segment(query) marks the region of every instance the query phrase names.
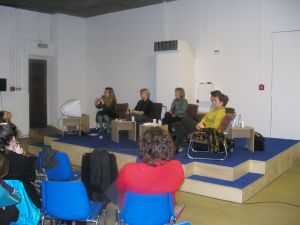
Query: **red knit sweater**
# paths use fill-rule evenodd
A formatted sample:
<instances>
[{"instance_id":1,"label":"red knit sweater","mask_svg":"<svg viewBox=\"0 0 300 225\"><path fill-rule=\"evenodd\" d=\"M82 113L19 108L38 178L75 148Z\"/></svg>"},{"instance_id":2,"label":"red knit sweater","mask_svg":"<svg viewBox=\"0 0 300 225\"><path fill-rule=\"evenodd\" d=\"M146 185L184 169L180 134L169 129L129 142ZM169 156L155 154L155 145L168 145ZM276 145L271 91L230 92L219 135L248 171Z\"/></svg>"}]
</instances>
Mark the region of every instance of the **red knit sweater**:
<instances>
[{"instance_id":1,"label":"red knit sweater","mask_svg":"<svg viewBox=\"0 0 300 225\"><path fill-rule=\"evenodd\" d=\"M180 187L184 180L184 173L180 162L176 160L166 161L163 165L156 166L152 166L145 163L130 163L126 165L120 170L119 175L116 182L116 186L117 190L121 193L121 205L122 207L124 202L126 191L134 192L144 194L154 194L172 192L173 196L173 201L175 204L175 193Z\"/></svg>"}]
</instances>

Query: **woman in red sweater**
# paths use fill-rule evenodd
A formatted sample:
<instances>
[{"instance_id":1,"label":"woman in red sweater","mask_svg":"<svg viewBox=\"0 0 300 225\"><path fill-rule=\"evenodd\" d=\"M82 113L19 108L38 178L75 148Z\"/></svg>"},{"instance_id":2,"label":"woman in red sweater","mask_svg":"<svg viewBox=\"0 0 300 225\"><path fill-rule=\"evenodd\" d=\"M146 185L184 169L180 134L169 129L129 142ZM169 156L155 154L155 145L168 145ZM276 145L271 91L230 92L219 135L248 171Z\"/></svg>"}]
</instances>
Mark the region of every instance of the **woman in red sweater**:
<instances>
[{"instance_id":1,"label":"woman in red sweater","mask_svg":"<svg viewBox=\"0 0 300 225\"><path fill-rule=\"evenodd\" d=\"M116 183L116 187L121 196L121 206L123 206L125 195L127 191L145 194L152 194L165 193L169 192L173 193L173 201L175 204L175 193L180 187L184 180L184 173L180 162L176 160L172 160L175 148L172 140L168 133L164 132L160 127L154 127L146 130L142 137L140 144L140 151L141 163L127 163L120 171Z\"/></svg>"}]
</instances>

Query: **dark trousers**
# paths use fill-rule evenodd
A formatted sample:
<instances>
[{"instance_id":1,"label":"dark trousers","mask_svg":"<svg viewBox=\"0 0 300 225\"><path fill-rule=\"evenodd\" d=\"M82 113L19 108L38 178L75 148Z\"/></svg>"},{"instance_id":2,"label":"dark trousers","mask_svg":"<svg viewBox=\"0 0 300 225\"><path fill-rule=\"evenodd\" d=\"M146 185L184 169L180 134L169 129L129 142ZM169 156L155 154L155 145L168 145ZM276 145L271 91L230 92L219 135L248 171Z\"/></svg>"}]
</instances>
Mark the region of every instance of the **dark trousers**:
<instances>
[{"instance_id":1,"label":"dark trousers","mask_svg":"<svg viewBox=\"0 0 300 225\"><path fill-rule=\"evenodd\" d=\"M196 128L197 122L188 117L184 117L181 121L180 123L179 130L178 128L176 132L176 136L175 143L176 147L179 147L182 143L184 139L189 133L192 133L198 130Z\"/></svg>"},{"instance_id":2,"label":"dark trousers","mask_svg":"<svg viewBox=\"0 0 300 225\"><path fill-rule=\"evenodd\" d=\"M162 118L162 123L165 124L170 125L175 122L177 122L181 120L182 120L182 118L175 116L174 115L174 118L170 112L166 112L163 119Z\"/></svg>"},{"instance_id":3,"label":"dark trousers","mask_svg":"<svg viewBox=\"0 0 300 225\"><path fill-rule=\"evenodd\" d=\"M1 220L0 224L3 225L9 225L11 221L12 222L18 221L17 220L19 216L19 212L16 206L10 206L6 207L4 208L6 209L0 208L0 220Z\"/></svg>"}]
</instances>

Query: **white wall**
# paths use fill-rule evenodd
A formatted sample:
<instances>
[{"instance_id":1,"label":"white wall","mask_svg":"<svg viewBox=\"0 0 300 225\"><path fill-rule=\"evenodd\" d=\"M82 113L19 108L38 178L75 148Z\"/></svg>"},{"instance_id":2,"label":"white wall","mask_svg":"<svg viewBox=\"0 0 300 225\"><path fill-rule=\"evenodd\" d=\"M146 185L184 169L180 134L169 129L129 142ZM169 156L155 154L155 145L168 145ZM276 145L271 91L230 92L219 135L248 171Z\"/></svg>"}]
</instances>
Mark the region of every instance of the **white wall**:
<instances>
[{"instance_id":1,"label":"white wall","mask_svg":"<svg viewBox=\"0 0 300 225\"><path fill-rule=\"evenodd\" d=\"M59 110L60 105L65 101L71 98L77 98L81 99L83 111L85 111L86 95L85 73L86 47L85 19L75 17L60 15L53 15L23 10L0 6L0 28L1 32L0 39L0 77L8 79L8 89L12 86L22 89L21 90L12 92L8 91L3 93L3 105L4 109L13 112L13 121L21 131L23 135L29 135L29 106L28 83L28 58L39 58L47 60L48 64L48 69L47 73L48 79L48 124L57 126L57 120L60 115ZM46 43L50 46L46 49L36 48L39 41Z\"/></svg>"},{"instance_id":2,"label":"white wall","mask_svg":"<svg viewBox=\"0 0 300 225\"><path fill-rule=\"evenodd\" d=\"M155 99L155 61L153 47L154 42L163 39L163 9L160 4L153 6L99 16L87 19L87 72L88 86L87 93L89 97L88 104L91 121L94 121L95 111L94 103L95 97L102 95L104 86L112 86L116 91L118 102L129 102L130 107L134 107L139 97L139 89L145 87L149 88L151 92L151 96Z\"/></svg>"},{"instance_id":3,"label":"white wall","mask_svg":"<svg viewBox=\"0 0 300 225\"><path fill-rule=\"evenodd\" d=\"M145 67L145 59L150 59L153 54L152 50L153 42L164 39L164 30L168 40L177 39L187 41L191 47L196 57L196 75L199 81L210 81L230 97L229 105L236 108L237 112L242 114L247 124L254 126L256 130L267 136L270 135L272 58L272 32L284 30L300 29L300 2L296 0L179 0L168 3L165 14L163 4L159 5L105 15L87 19L87 37L89 41L87 51L89 64L88 73L94 75L99 74L99 83L105 79L105 85L113 86L117 91L120 101L129 101L132 105L136 100L136 93L139 87L146 85L152 89L155 87L151 76L153 72L151 60L148 60ZM265 84L265 91L259 91L257 86L261 83ZM220 54L215 55L213 50L220 50ZM164 14L166 16L166 28L164 25ZM92 106L89 111L94 110Z\"/></svg>"},{"instance_id":4,"label":"white wall","mask_svg":"<svg viewBox=\"0 0 300 225\"><path fill-rule=\"evenodd\" d=\"M52 95L48 97L52 99L52 103L49 107L51 117L49 123L50 125L57 126L57 120L60 116L60 106L67 101L71 99L79 99L81 103L82 112L86 112L86 105L87 94L86 90L87 86L86 79L86 19L58 14L53 17L54 29L53 35L56 46L55 55L52 62L53 68L53 76L50 81L50 88L53 89Z\"/></svg>"},{"instance_id":5,"label":"white wall","mask_svg":"<svg viewBox=\"0 0 300 225\"><path fill-rule=\"evenodd\" d=\"M29 107L28 84L28 57L38 54L43 57L47 57L53 55L53 46L51 42L51 16L47 14L33 12L0 6L0 27L1 31L0 40L0 78L7 78L7 89L9 90L11 86L21 89L19 91L9 92L11 91L3 92L3 109L13 112L13 121L21 131L23 135L28 135L29 131ZM49 49L45 50L39 50L36 46L38 39L49 43Z\"/></svg>"},{"instance_id":6,"label":"white wall","mask_svg":"<svg viewBox=\"0 0 300 225\"><path fill-rule=\"evenodd\" d=\"M8 77L8 86L14 85L23 89L18 92L8 92L3 95L4 108L13 112L15 122L20 128L24 134L28 134L28 63L28 57L36 57L47 58L49 65L48 78L50 89L49 94L49 123L55 126L59 113L59 107L62 103L70 98L80 98L82 105L83 111L89 113L93 122L95 116L94 99L101 94L105 86L111 86L115 88L119 102L129 102L132 108L138 99L138 90L143 87L148 87L155 99L155 64L153 49L153 42L168 39L176 39L183 40L189 43L196 58L196 75L199 81L211 81L220 89L230 96L230 101L229 105L235 107L238 113L242 114L247 124L254 126L257 130L267 136L270 134L271 96L272 62L272 32L300 29L300 1L296 0L178 0L167 4L166 10L162 4L84 19L61 15L51 15L4 7L0 6L0 77ZM40 40L49 43L49 48L46 52L36 48L36 43ZM258 91L259 83L265 83L266 91ZM215 55L213 50L220 50L220 54Z\"/></svg>"}]
</instances>

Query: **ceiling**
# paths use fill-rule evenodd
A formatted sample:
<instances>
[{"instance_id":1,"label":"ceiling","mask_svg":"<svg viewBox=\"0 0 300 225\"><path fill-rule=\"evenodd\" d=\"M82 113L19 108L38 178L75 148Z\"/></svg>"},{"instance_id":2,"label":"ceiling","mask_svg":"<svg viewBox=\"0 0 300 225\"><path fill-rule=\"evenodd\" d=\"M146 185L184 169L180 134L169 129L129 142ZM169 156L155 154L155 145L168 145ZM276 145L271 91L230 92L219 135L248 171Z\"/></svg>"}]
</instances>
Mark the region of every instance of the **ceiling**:
<instances>
[{"instance_id":1,"label":"ceiling","mask_svg":"<svg viewBox=\"0 0 300 225\"><path fill-rule=\"evenodd\" d=\"M41 12L53 14L58 13L66 14L85 18L99 15L108 13L130 9L137 8L150 5L158 4L164 2L164 1L169 2L175 0L0 0L0 5L3 5L18 8Z\"/></svg>"}]
</instances>

